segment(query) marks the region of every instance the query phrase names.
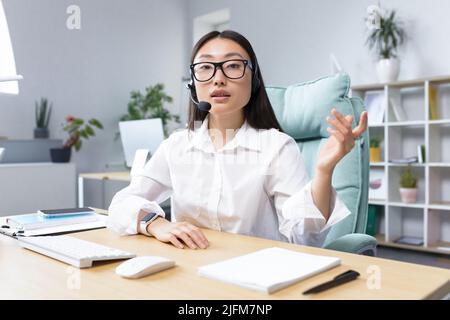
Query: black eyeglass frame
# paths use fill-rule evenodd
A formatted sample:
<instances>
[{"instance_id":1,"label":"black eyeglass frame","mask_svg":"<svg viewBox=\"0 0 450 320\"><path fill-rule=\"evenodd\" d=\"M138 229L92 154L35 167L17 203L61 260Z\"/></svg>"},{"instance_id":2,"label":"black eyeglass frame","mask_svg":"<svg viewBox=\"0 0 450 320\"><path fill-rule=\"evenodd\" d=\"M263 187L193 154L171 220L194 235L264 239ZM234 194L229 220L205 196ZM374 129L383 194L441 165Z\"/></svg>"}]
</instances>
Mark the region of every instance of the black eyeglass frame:
<instances>
[{"instance_id":1,"label":"black eyeglass frame","mask_svg":"<svg viewBox=\"0 0 450 320\"><path fill-rule=\"evenodd\" d=\"M215 75L217 71L218 66L219 67L224 75L229 79L233 79L234 80L243 78L245 76L245 72L247 65L253 72L253 67L250 61L245 59L231 59L220 62L212 62L206 61L202 62L194 63L190 65L190 69L191 75L196 81L201 82L206 82L212 79ZM223 64L224 64L231 61L239 61L244 63L244 70L242 76L234 78L227 76L226 72L223 69ZM209 79L205 80L199 80L195 75L194 69L196 65L203 64L206 63L214 65L214 70L212 75Z\"/></svg>"}]
</instances>

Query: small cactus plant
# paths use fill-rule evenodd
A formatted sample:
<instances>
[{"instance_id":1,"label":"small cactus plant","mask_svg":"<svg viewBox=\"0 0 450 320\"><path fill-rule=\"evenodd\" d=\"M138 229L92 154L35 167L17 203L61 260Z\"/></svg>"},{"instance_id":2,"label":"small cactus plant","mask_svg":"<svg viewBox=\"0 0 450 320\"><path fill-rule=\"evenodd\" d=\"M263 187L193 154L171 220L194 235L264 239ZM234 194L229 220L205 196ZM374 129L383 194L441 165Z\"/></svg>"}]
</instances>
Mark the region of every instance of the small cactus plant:
<instances>
[{"instance_id":1,"label":"small cactus plant","mask_svg":"<svg viewBox=\"0 0 450 320\"><path fill-rule=\"evenodd\" d=\"M52 103L49 103L47 99L45 98L41 98L40 102L36 101L35 104L35 112L36 124L36 128L42 128L47 129L49 124L49 120L51 115L52 107Z\"/></svg>"},{"instance_id":2,"label":"small cactus plant","mask_svg":"<svg viewBox=\"0 0 450 320\"><path fill-rule=\"evenodd\" d=\"M412 172L410 167L407 167L403 173L400 180L400 186L403 188L416 188L417 183L417 179L416 178Z\"/></svg>"},{"instance_id":3,"label":"small cactus plant","mask_svg":"<svg viewBox=\"0 0 450 320\"><path fill-rule=\"evenodd\" d=\"M376 137L372 137L371 139L370 137L370 148L379 148L380 146L380 138Z\"/></svg>"}]
</instances>

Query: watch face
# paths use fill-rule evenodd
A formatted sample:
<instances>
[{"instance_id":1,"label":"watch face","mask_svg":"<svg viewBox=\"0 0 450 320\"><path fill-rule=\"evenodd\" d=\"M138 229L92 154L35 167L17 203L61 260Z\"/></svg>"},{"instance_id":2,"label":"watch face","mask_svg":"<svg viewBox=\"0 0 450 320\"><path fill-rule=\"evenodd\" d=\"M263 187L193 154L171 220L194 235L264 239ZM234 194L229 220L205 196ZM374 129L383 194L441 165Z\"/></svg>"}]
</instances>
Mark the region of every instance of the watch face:
<instances>
[{"instance_id":1,"label":"watch face","mask_svg":"<svg viewBox=\"0 0 450 320\"><path fill-rule=\"evenodd\" d=\"M142 222L146 222L150 221L153 217L157 215L156 213L150 213L146 215L142 218L141 222L142 220Z\"/></svg>"}]
</instances>

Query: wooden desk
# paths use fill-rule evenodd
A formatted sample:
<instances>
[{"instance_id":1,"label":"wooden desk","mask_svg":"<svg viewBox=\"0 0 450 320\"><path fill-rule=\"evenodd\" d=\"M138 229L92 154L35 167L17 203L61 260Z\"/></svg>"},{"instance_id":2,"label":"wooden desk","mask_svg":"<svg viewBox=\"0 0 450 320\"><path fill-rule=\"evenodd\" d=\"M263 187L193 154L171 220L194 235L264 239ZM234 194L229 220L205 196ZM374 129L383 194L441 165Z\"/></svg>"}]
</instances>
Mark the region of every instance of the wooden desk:
<instances>
[{"instance_id":1,"label":"wooden desk","mask_svg":"<svg viewBox=\"0 0 450 320\"><path fill-rule=\"evenodd\" d=\"M72 236L136 253L138 255L160 255L175 259L177 267L141 279L129 280L118 277L113 271L121 262L111 262L101 263L89 269L77 269L58 261L25 249L20 248L16 240L0 234L0 250L1 264L0 281L1 285L0 299L253 299L410 299L441 298L450 291L450 270L369 257L257 238L208 230L203 230L212 245L206 250L178 249L172 246L141 235L122 237L107 229L101 229L77 233ZM209 279L197 275L197 267L272 246L276 246L302 252L322 255L337 256L342 259L342 265L326 272L300 282L270 295ZM361 275L357 280L315 295L303 296L302 292L308 288L328 280L349 268L359 271ZM379 268L381 280L379 289L369 289L367 283L373 273L369 274L371 268Z\"/></svg>"},{"instance_id":2,"label":"wooden desk","mask_svg":"<svg viewBox=\"0 0 450 320\"><path fill-rule=\"evenodd\" d=\"M112 172L90 173L84 173L78 175L78 207L84 207L84 179L101 180L102 182L102 192L104 192L104 183L106 180L121 181L129 182L131 180L129 171L125 171L121 172ZM105 205L104 198L102 202L104 206Z\"/></svg>"}]
</instances>

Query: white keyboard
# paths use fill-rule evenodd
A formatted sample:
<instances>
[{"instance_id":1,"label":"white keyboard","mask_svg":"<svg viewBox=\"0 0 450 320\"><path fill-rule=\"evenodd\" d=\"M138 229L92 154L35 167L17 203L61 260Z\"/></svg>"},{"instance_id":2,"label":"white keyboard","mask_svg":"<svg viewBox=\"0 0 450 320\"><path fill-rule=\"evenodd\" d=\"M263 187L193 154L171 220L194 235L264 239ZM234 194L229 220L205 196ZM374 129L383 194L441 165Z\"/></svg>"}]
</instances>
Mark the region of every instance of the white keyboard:
<instances>
[{"instance_id":1,"label":"white keyboard","mask_svg":"<svg viewBox=\"0 0 450 320\"><path fill-rule=\"evenodd\" d=\"M98 261L122 259L134 258L136 255L131 253L83 240L68 236L41 236L37 237L18 237L19 244L23 247L64 262L79 268L84 268L91 267L94 261Z\"/></svg>"}]
</instances>

